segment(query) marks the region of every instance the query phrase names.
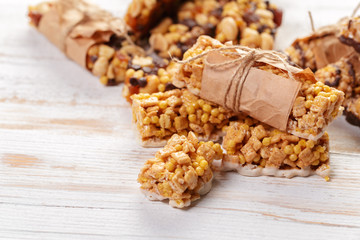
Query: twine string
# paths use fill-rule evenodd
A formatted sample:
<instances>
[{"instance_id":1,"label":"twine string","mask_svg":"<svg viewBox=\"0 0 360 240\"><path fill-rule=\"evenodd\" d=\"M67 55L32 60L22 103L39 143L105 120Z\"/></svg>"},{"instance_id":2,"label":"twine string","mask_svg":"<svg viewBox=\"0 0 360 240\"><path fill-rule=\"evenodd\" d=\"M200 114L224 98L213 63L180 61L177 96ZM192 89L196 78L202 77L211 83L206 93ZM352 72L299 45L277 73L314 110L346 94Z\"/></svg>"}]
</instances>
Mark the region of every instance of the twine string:
<instances>
[{"instance_id":1,"label":"twine string","mask_svg":"<svg viewBox=\"0 0 360 240\"><path fill-rule=\"evenodd\" d=\"M256 61L251 61L256 58L255 57L255 51L252 51L244 57L242 62L241 62L234 75L234 76L231 78L235 80L235 105L235 109L239 109L240 105L240 96L247 76L251 68L255 62ZM226 94L226 96L225 100L227 100L227 96L230 94ZM231 88L227 89L227 93L231 90L229 89Z\"/></svg>"}]
</instances>

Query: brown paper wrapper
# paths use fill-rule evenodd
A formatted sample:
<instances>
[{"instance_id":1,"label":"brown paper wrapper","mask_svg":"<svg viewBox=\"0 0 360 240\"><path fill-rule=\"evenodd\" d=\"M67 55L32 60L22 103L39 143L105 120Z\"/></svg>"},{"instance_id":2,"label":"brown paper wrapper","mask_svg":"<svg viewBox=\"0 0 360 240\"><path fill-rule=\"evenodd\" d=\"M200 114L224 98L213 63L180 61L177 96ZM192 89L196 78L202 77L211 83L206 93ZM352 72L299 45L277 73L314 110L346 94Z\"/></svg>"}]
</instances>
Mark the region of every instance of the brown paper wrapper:
<instances>
[{"instance_id":1,"label":"brown paper wrapper","mask_svg":"<svg viewBox=\"0 0 360 240\"><path fill-rule=\"evenodd\" d=\"M353 51L352 47L346 45L340 42L338 38L340 28L343 23L347 18L343 18L338 23L320 28L308 37L298 39L293 43L293 47L298 42L302 41L303 42L309 42L309 46L315 55L315 59L317 70L337 61L341 58L349 54Z\"/></svg>"},{"instance_id":2,"label":"brown paper wrapper","mask_svg":"<svg viewBox=\"0 0 360 240\"><path fill-rule=\"evenodd\" d=\"M38 30L43 34L55 45L70 58L82 66L86 68L86 58L88 49L94 44L108 41L113 34L122 35L126 30L125 24L119 19L115 18L109 13L101 9L95 5L92 5L82 0L59 0L53 2L50 10L42 15L39 25Z\"/></svg>"},{"instance_id":3,"label":"brown paper wrapper","mask_svg":"<svg viewBox=\"0 0 360 240\"><path fill-rule=\"evenodd\" d=\"M341 43L338 38L334 35L329 35L319 39L315 40L312 48L315 56L316 65L318 69L322 68L328 65L337 61L344 56L348 55L349 54L353 51L352 47L346 45Z\"/></svg>"},{"instance_id":4,"label":"brown paper wrapper","mask_svg":"<svg viewBox=\"0 0 360 240\"><path fill-rule=\"evenodd\" d=\"M227 87L231 82L234 74L238 68L238 64L230 64L223 68L215 68L209 64L219 64L233 60L233 58L227 57L217 52L212 52L207 55L204 60L205 65L202 77L202 85L200 93L200 97L213 102L230 109L235 112L243 112L258 120L278 129L284 131L286 130L289 117L291 111L295 100L301 87L302 83L291 78L286 78L252 67L248 73L242 86L241 92L235 87L231 87L227 93ZM295 75L302 75L312 81L316 81L311 70L306 70L302 71L297 68L290 68L290 64L288 69ZM276 63L263 59L259 61L272 65L281 69L285 68L284 64Z\"/></svg>"}]
</instances>

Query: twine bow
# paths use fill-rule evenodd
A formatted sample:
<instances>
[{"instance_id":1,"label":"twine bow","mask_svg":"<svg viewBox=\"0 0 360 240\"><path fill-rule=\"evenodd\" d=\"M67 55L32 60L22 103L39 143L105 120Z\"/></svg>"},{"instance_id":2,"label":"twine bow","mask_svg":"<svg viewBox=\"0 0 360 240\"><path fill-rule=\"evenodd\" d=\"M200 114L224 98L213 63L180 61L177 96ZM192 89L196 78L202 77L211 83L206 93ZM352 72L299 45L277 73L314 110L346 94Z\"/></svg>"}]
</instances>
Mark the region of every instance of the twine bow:
<instances>
[{"instance_id":1,"label":"twine bow","mask_svg":"<svg viewBox=\"0 0 360 240\"><path fill-rule=\"evenodd\" d=\"M206 62L206 65L214 69L221 70L231 67L236 64L239 64L235 72L231 77L231 81L229 83L226 87L226 92L224 102L226 107L233 110L237 111L240 106L240 98L243 87L249 72L251 68L257 61L264 62L269 62L268 64L274 63L278 63L283 64L284 68L288 74L291 79L295 80L286 57L286 56L278 52L268 50L254 49L248 47L242 46L227 46L219 48L210 50L206 52L200 54L194 57L181 61L175 59L176 62L182 64L186 64L194 61L215 52L221 53L223 56L234 58L231 60L220 63L212 63ZM235 106L229 106L228 101L229 93L232 88L235 88L235 93L233 101L235 104Z\"/></svg>"}]
</instances>

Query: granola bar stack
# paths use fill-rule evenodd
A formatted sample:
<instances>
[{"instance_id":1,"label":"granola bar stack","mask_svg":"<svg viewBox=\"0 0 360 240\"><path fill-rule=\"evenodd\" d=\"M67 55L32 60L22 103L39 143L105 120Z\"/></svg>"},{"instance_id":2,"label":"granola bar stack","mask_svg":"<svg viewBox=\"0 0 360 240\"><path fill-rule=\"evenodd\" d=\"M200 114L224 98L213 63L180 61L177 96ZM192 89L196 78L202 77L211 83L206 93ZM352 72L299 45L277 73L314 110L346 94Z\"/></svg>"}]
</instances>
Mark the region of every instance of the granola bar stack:
<instances>
[{"instance_id":1,"label":"granola bar stack","mask_svg":"<svg viewBox=\"0 0 360 240\"><path fill-rule=\"evenodd\" d=\"M286 177L319 175L328 181L330 172L329 137L325 128L346 109L347 121L360 126L360 50L358 29L360 18L343 19L336 24L319 29L310 36L296 40L287 50L288 57L272 50L277 28L281 25L282 13L275 5L263 0L133 0L128 9L124 21L97 7L82 0L56 0L29 7L30 23L68 56L99 78L102 84L109 86L124 82L123 95L132 105L133 120L141 145L145 147L164 147L146 162L138 177L141 189L150 200L168 200L171 206L181 208L188 206L210 190L215 170L234 171L247 176L265 176Z\"/></svg>"},{"instance_id":2,"label":"granola bar stack","mask_svg":"<svg viewBox=\"0 0 360 240\"><path fill-rule=\"evenodd\" d=\"M327 124L343 111L341 105L344 97L342 92L314 80L308 76L314 77L314 73L307 71L294 74L297 81L301 86L295 97L290 112L286 130L283 131L255 119L247 113L234 111L219 104L202 98L201 92L206 62L205 53L226 47L218 41L209 37L203 36L198 39L197 43L184 54L184 60L195 57L196 60L179 64L174 85L187 88L182 90L178 89L162 93L132 95L133 103L133 117L143 146L162 146L174 134L185 136L191 131L197 137L205 141L213 140L218 141L223 139L222 146L226 151L223 158L221 167L223 171L235 170L244 175L251 176L267 175L281 177L307 176L317 174L328 180L330 171L329 156L329 136L324 130ZM254 68L283 77L282 81L289 81L289 73L272 65L261 62L254 63ZM232 53L233 49L225 50ZM298 127L291 128L296 123Z\"/></svg>"},{"instance_id":3,"label":"granola bar stack","mask_svg":"<svg viewBox=\"0 0 360 240\"><path fill-rule=\"evenodd\" d=\"M262 123L244 114L236 114L208 101L203 100L186 90L174 90L164 93L156 93L151 95L141 94L133 95L133 115L142 145L148 147L155 147L164 146L168 140L175 134L186 136L190 131L198 138L205 141L213 140L218 141L225 135L223 139L223 147L227 152L223 159L223 171L236 170L240 173L249 176L270 175L282 177L307 176L313 174L317 174L327 179L329 178L329 139L326 131L318 140L312 140L301 138L279 130Z\"/></svg>"},{"instance_id":4,"label":"granola bar stack","mask_svg":"<svg viewBox=\"0 0 360 240\"><path fill-rule=\"evenodd\" d=\"M334 88L326 86L320 82L317 83L312 72L301 72L294 75L296 81L301 83L299 91L295 95L294 101L291 107L289 116L287 120L286 129L289 133L309 139L316 140L323 134L324 130L331 121L343 112L341 105L344 98L344 93ZM193 94L207 96L209 90L207 86L202 86L202 82L205 79L204 62L207 61L206 56L198 58L201 54L225 47L223 44L209 37L203 36L198 39L196 44L184 54L184 60L194 58L194 61L185 62L179 69L179 72L173 82L176 86L181 87L186 86ZM284 82L289 80L290 76L285 70L263 62L256 62L253 68L262 70L284 78L278 87L283 87ZM229 50L231 55L235 50ZM272 100L264 98L264 101ZM259 98L262 96L257 96L253 98ZM202 91L206 87L206 92ZM266 103L261 102L262 106ZM252 103L251 107L256 106ZM218 94L218 88L215 93ZM266 121L266 116L263 121Z\"/></svg>"}]
</instances>

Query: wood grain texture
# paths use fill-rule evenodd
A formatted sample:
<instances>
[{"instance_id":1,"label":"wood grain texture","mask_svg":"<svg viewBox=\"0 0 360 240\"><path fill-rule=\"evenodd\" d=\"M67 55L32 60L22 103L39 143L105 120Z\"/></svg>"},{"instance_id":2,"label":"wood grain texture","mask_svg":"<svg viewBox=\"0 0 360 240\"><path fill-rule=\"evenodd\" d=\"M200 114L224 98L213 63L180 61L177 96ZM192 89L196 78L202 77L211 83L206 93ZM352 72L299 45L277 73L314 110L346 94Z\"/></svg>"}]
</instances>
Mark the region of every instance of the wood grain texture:
<instances>
[{"instance_id":1,"label":"wood grain texture","mask_svg":"<svg viewBox=\"0 0 360 240\"><path fill-rule=\"evenodd\" d=\"M0 239L313 239L360 239L360 129L347 124L343 118L338 119L329 129L331 144L332 179L329 183L316 176L305 178L283 179L268 177L251 178L232 173L218 173L212 192L186 210L173 209L164 202L150 202L140 193L136 179L141 165L155 153L157 149L146 149L139 147L131 128L131 112L128 105L121 96L121 86L105 88L91 75L69 60L42 36L28 26L26 16L27 5L36 1L17 0L0 2ZM278 35L277 48L284 49L295 38L310 32L306 10L312 10L316 26L334 22L352 11L357 1L318 1L292 1L278 0L274 1L285 10L284 24ZM98 4L120 16L124 13L129 0L96 0Z\"/></svg>"}]
</instances>

